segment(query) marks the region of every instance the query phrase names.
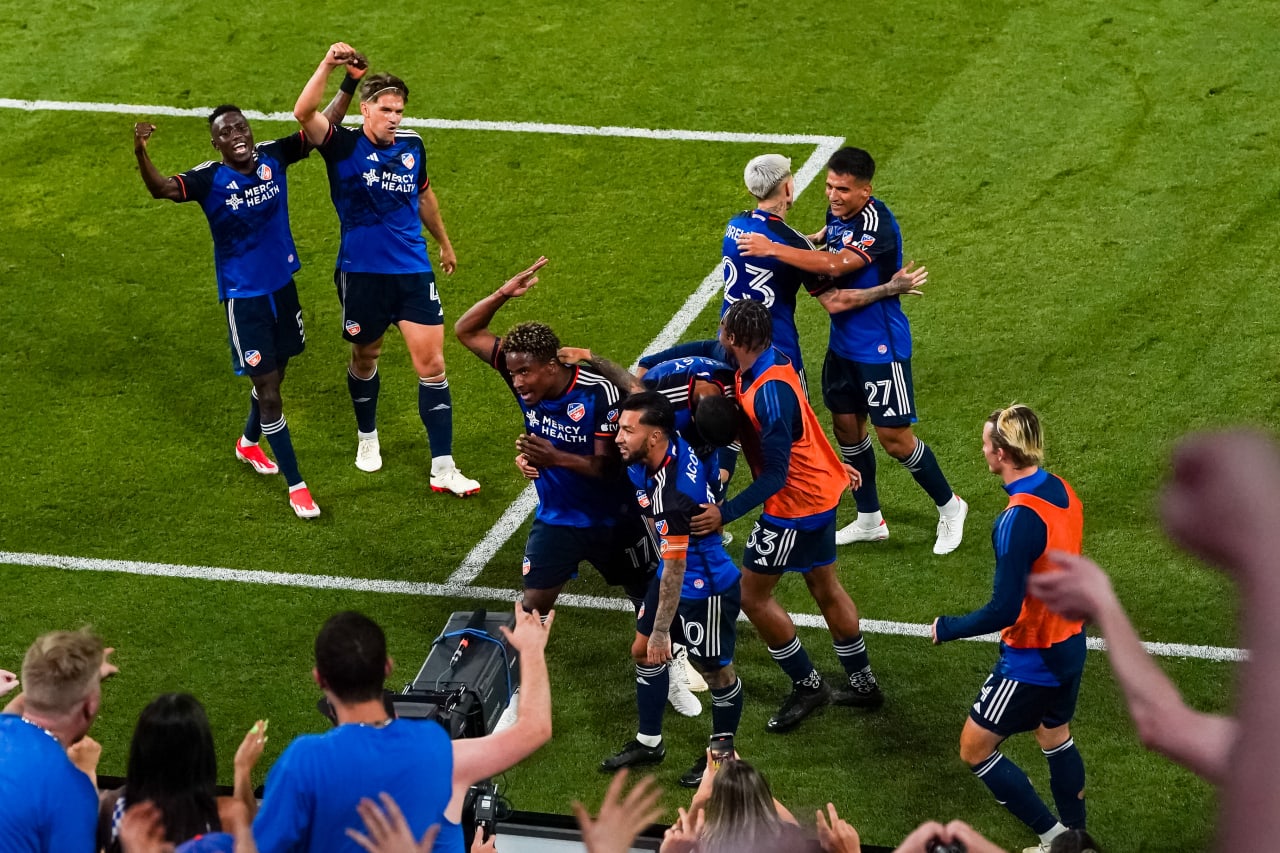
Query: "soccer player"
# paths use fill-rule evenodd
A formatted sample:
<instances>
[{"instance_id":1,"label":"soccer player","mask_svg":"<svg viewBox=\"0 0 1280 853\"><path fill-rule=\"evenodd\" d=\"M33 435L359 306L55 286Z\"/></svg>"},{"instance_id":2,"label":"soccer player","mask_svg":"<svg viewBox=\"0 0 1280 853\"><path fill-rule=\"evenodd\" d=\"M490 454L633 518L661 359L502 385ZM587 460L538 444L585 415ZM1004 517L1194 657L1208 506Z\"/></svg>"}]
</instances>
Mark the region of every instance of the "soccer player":
<instances>
[{"instance_id":1,"label":"soccer player","mask_svg":"<svg viewBox=\"0 0 1280 853\"><path fill-rule=\"evenodd\" d=\"M1041 425L1032 409L1018 404L993 412L984 425L981 444L989 470L1001 479L1010 497L1008 508L997 517L991 534L997 562L992 597L986 605L964 616L941 616L932 623L933 642L938 643L1000 631L1000 656L971 710L960 735L960 756L1005 807L1040 837L1040 844L1028 852L1047 851L1053 838L1069 829L1085 829L1085 768L1068 726L1074 714L1087 649L1082 621L1054 614L1045 603L1026 591L1030 576L1055 570L1048 552L1081 553L1084 514L1079 500L1067 481L1042 469L1044 455ZM1049 764L1051 792L1059 814L1055 817L1034 789L1025 773L999 751L1000 744L1011 735L1032 730Z\"/></svg>"},{"instance_id":2,"label":"soccer player","mask_svg":"<svg viewBox=\"0 0 1280 853\"><path fill-rule=\"evenodd\" d=\"M481 484L461 474L452 457L453 423L452 402L443 359L444 315L421 227L425 226L440 246L441 265L448 276L455 271L456 258L441 217L438 202L427 176L425 147L417 132L399 129L409 92L403 80L388 74L368 74L361 83L362 128L346 128L316 110L332 70L349 64L356 53L346 43L333 44L298 98L294 113L309 141L318 147L326 162L332 199L341 223L341 244L334 276L343 310L343 337L353 345L347 380L358 426L357 468L371 473L383 465L375 420L380 386L377 365L387 327L398 326L419 377L418 392L419 413L428 435L432 455L430 489L465 497L478 492Z\"/></svg>"},{"instance_id":3,"label":"soccer player","mask_svg":"<svg viewBox=\"0 0 1280 853\"><path fill-rule=\"evenodd\" d=\"M734 304L721 320L720 341L738 366L735 393L752 427L741 436L743 450L755 478L754 483L718 507L709 502L691 524L694 535L709 535L763 503L763 512L746 541L742 579L742 608L769 647L770 654L791 680L794 689L768 723L768 731L785 732L829 702L871 709L883 704L883 696L870 666L856 606L839 581L835 567L835 511L844 490L858 482L856 471L841 464L803 393L798 376L787 357L771 345L771 315L762 303L746 300ZM801 573L832 634L834 647L849 681L834 693L811 663L790 617L772 595L783 573Z\"/></svg>"},{"instance_id":4,"label":"soccer player","mask_svg":"<svg viewBox=\"0 0 1280 853\"><path fill-rule=\"evenodd\" d=\"M147 146L157 126L144 121L134 125L134 148L143 182L154 198L201 204L213 236L218 295L225 312L235 373L249 376L253 384L248 420L235 448L235 456L263 475L283 471L288 486L290 506L300 518L315 518L321 513L299 471L289 429L283 415L280 388L289 360L303 351L305 338L302 314L293 275L301 268L288 221L286 168L308 155L310 147L301 133L256 145L248 122L239 108L228 104L217 107L208 118L213 148L222 156L219 162L208 161L177 176L165 177L150 160ZM326 109L326 114L340 121L348 105L355 82L346 84ZM349 80L357 80L365 71L363 56L350 56ZM278 462L273 463L257 444L264 433Z\"/></svg>"},{"instance_id":5,"label":"soccer player","mask_svg":"<svg viewBox=\"0 0 1280 853\"><path fill-rule=\"evenodd\" d=\"M716 470L703 463L676 430L676 411L664 395L654 390L633 394L622 403L616 442L635 491L635 497L657 536L661 561L638 615L632 654L636 664L636 693L639 721L637 736L599 766L609 773L624 767L661 762L666 755L662 737L662 719L669 692L669 662L673 656L673 635L687 646L690 662L704 675L712 694L712 728L714 734L733 734L737 730L743 707L742 685L732 666L741 596L738 570L717 535L691 536L691 517L702 512L700 504L714 501ZM706 753L679 780L685 787L697 787L706 768Z\"/></svg>"},{"instance_id":6,"label":"soccer player","mask_svg":"<svg viewBox=\"0 0 1280 853\"><path fill-rule=\"evenodd\" d=\"M737 214L728 222L723 240L721 269L724 281L724 298L721 315L737 300L750 299L761 302L769 309L773 320L773 344L790 359L806 388L804 365L794 317L798 292L802 287L832 315L906 293L920 295L918 288L927 281L927 271L908 265L904 275L894 277L873 288L840 289L831 279L790 264L775 256L748 257L739 248L739 241L751 234L760 234L764 239L803 251L811 251L815 248L809 239L786 223L786 217L794 203L795 184L789 159L777 154L767 154L751 159L743 172L747 190L757 199L756 209Z\"/></svg>"},{"instance_id":7,"label":"soccer player","mask_svg":"<svg viewBox=\"0 0 1280 853\"><path fill-rule=\"evenodd\" d=\"M832 412L833 426L843 459L859 471L863 484L854 494L859 517L838 532L838 544L886 539L888 535L875 485L876 461L866 423L869 419L884 450L904 465L936 504L939 513L934 554L949 554L961 544L968 505L954 494L931 449L914 435L912 425L917 420L911 369L912 342L910 326L897 295L832 313L829 343L822 378L824 404ZM903 265L900 228L886 205L872 194L873 158L863 149L847 147L836 152L827 164L826 194L830 205L825 228L814 237L825 244L825 251L814 251L776 242L761 234L745 233L736 241L742 254L755 258L774 258L806 272L830 277L839 291L867 290L888 283Z\"/></svg>"}]
</instances>

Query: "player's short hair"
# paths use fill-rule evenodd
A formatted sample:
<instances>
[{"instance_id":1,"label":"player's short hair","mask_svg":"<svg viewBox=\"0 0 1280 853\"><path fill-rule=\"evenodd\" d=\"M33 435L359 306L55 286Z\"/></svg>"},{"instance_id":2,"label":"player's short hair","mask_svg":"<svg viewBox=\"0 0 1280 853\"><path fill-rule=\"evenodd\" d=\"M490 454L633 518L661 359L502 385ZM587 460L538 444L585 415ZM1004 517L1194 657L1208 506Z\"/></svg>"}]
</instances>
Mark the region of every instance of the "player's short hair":
<instances>
[{"instance_id":1,"label":"player's short hair","mask_svg":"<svg viewBox=\"0 0 1280 853\"><path fill-rule=\"evenodd\" d=\"M1049 853L1100 853L1101 849L1097 842L1087 831L1078 829L1070 829L1055 838L1049 848Z\"/></svg>"},{"instance_id":2,"label":"player's short hair","mask_svg":"<svg viewBox=\"0 0 1280 853\"><path fill-rule=\"evenodd\" d=\"M359 612L346 611L330 616L315 639L315 660L317 672L327 688L343 702L355 702L381 698L383 691L387 655L385 634L377 623Z\"/></svg>"},{"instance_id":3,"label":"player's short hair","mask_svg":"<svg viewBox=\"0 0 1280 853\"><path fill-rule=\"evenodd\" d=\"M537 322L525 322L512 327L502 340L503 353L517 353L527 355L539 362L551 362L557 360L557 353L561 345L558 337L548 325Z\"/></svg>"},{"instance_id":4,"label":"player's short hair","mask_svg":"<svg viewBox=\"0 0 1280 853\"><path fill-rule=\"evenodd\" d=\"M760 302L749 299L743 299L734 303L723 316L721 321L725 331L732 336L734 345L752 352L763 350L772 343L772 320L768 309Z\"/></svg>"},{"instance_id":5,"label":"player's short hair","mask_svg":"<svg viewBox=\"0 0 1280 853\"><path fill-rule=\"evenodd\" d=\"M385 72L365 74L361 86L361 102L375 101L383 94L393 93L401 96L407 105L409 97L409 91L406 83L400 78Z\"/></svg>"},{"instance_id":6,"label":"player's short hair","mask_svg":"<svg viewBox=\"0 0 1280 853\"><path fill-rule=\"evenodd\" d=\"M840 149L832 155L827 164L828 171L841 175L847 175L863 181L871 181L874 176L876 167L872 156L863 149L849 146Z\"/></svg>"},{"instance_id":7,"label":"player's short hair","mask_svg":"<svg viewBox=\"0 0 1280 853\"><path fill-rule=\"evenodd\" d=\"M749 192L757 199L765 199L772 195L792 174L790 159L778 154L765 154L756 157L749 161L744 170L744 181Z\"/></svg>"},{"instance_id":8,"label":"player's short hair","mask_svg":"<svg viewBox=\"0 0 1280 853\"><path fill-rule=\"evenodd\" d=\"M1044 457L1042 431L1037 415L1027 406L1015 403L1008 407L994 410L986 422L992 425L991 440L994 449L1003 449L1016 469L1042 465Z\"/></svg>"},{"instance_id":9,"label":"player's short hair","mask_svg":"<svg viewBox=\"0 0 1280 853\"><path fill-rule=\"evenodd\" d=\"M27 651L23 659L21 677L26 705L33 712L55 716L68 713L93 693L100 680L100 668L104 658L104 647L100 638L86 628L76 631L57 631L41 635Z\"/></svg>"},{"instance_id":10,"label":"player's short hair","mask_svg":"<svg viewBox=\"0 0 1280 853\"><path fill-rule=\"evenodd\" d=\"M236 113L242 113L242 110L237 106L233 104L223 104L214 108L214 109L208 117L208 123L211 130L215 121L224 114L235 112Z\"/></svg>"},{"instance_id":11,"label":"player's short hair","mask_svg":"<svg viewBox=\"0 0 1280 853\"><path fill-rule=\"evenodd\" d=\"M741 409L736 401L723 395L707 394L698 399L692 414L694 423L699 434L706 443L716 447L726 447L736 440L741 416Z\"/></svg>"},{"instance_id":12,"label":"player's short hair","mask_svg":"<svg viewBox=\"0 0 1280 853\"><path fill-rule=\"evenodd\" d=\"M647 390L629 395L621 404L620 411L637 411L641 413L639 422L643 425L661 428L669 437L675 434L675 414L673 406L667 398L657 391Z\"/></svg>"}]
</instances>

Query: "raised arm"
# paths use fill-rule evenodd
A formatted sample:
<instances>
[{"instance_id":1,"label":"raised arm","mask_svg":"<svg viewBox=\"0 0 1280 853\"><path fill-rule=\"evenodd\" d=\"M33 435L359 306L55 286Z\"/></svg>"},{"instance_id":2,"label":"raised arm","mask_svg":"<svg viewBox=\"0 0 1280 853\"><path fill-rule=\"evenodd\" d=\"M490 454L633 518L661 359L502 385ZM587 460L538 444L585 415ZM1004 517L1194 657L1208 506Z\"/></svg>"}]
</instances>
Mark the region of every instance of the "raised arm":
<instances>
[{"instance_id":1,"label":"raised arm","mask_svg":"<svg viewBox=\"0 0 1280 853\"><path fill-rule=\"evenodd\" d=\"M153 197L159 199L166 199L177 202L183 199L182 185L173 177L165 177L152 163L147 150L149 139L156 129L156 125L146 122L139 122L134 125L134 148L143 182Z\"/></svg>"},{"instance_id":2,"label":"raised arm","mask_svg":"<svg viewBox=\"0 0 1280 853\"><path fill-rule=\"evenodd\" d=\"M356 63L364 62L364 58L346 43L336 43L331 46L300 94L296 103L294 113L310 143L317 146L323 143L329 131L331 122L327 115L319 111L328 79L334 69L343 66L352 66Z\"/></svg>"},{"instance_id":3,"label":"raised arm","mask_svg":"<svg viewBox=\"0 0 1280 853\"><path fill-rule=\"evenodd\" d=\"M489 326L499 309L511 298L517 298L528 292L538 281L537 272L548 263L547 257L540 257L535 263L505 282L493 293L477 302L462 315L455 323L454 331L459 341L469 350L487 363L491 357L497 337L490 331Z\"/></svg>"},{"instance_id":4,"label":"raised arm","mask_svg":"<svg viewBox=\"0 0 1280 853\"><path fill-rule=\"evenodd\" d=\"M367 72L368 66L367 59L358 52L354 52L354 56L348 62L346 75L338 90L322 113L330 124L341 124L347 113L352 100L360 81Z\"/></svg>"},{"instance_id":5,"label":"raised arm","mask_svg":"<svg viewBox=\"0 0 1280 853\"><path fill-rule=\"evenodd\" d=\"M910 262L893 276L889 282L870 288L838 288L831 286L813 295L829 314L834 314L865 306L884 299L904 295L922 296L923 292L919 288L927 282L927 268L914 268L914 262Z\"/></svg>"},{"instance_id":6,"label":"raised arm","mask_svg":"<svg viewBox=\"0 0 1280 853\"><path fill-rule=\"evenodd\" d=\"M502 628L503 634L519 654L520 676L520 701L516 722L505 730L479 738L453 741L453 783L455 791L462 786L468 786L511 768L530 755L550 739L552 732L551 699L545 653L547 638L554 619L554 611L548 612L545 624L537 612L526 613L518 601L515 606L516 629L512 631Z\"/></svg>"},{"instance_id":7,"label":"raised arm","mask_svg":"<svg viewBox=\"0 0 1280 853\"><path fill-rule=\"evenodd\" d=\"M1187 706L1175 685L1147 653L1104 572L1093 561L1082 556L1053 551L1050 556L1059 570L1031 576L1028 589L1056 612L1073 619L1086 619L1097 623L1106 641L1111 668L1123 691L1131 718L1145 747L1163 755L1219 786L1227 780L1231 751L1236 741L1237 727L1233 718L1201 713Z\"/></svg>"}]
</instances>

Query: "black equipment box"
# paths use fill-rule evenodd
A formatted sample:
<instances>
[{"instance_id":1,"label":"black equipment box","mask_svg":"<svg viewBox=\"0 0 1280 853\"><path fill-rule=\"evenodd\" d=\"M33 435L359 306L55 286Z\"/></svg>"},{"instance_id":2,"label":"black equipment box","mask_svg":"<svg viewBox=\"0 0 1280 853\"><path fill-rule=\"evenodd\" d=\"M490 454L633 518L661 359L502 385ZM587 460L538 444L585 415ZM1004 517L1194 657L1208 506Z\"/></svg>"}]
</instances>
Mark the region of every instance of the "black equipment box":
<instances>
[{"instance_id":1,"label":"black equipment box","mask_svg":"<svg viewBox=\"0 0 1280 853\"><path fill-rule=\"evenodd\" d=\"M435 719L449 731L451 738L478 737L491 733L510 701L510 693L519 687L518 655L499 631L500 626L515 628L514 614L506 610L494 613L468 612L453 612L442 634L447 635L469 628L482 632L493 640L478 636L443 637L432 649L412 683L392 699L397 715L404 718ZM468 643L459 656L460 643L465 639ZM456 655L456 664L450 665Z\"/></svg>"}]
</instances>

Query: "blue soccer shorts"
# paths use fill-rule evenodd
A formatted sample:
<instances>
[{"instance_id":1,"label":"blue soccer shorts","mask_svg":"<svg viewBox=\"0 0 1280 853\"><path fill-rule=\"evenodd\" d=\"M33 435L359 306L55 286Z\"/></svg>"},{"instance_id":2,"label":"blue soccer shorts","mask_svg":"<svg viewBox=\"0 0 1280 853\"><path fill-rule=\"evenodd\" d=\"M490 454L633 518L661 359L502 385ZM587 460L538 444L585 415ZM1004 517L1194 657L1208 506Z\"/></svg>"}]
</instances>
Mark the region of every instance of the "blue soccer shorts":
<instances>
[{"instance_id":1,"label":"blue soccer shorts","mask_svg":"<svg viewBox=\"0 0 1280 853\"><path fill-rule=\"evenodd\" d=\"M578 566L585 561L598 570L608 584L637 590L642 595L644 587L656 572L658 557L650 534L640 517L628 516L612 526L600 525L584 528L548 524L536 518L526 544L522 568L524 589L550 589L558 587L578 576Z\"/></svg>"},{"instance_id":2,"label":"blue soccer shorts","mask_svg":"<svg viewBox=\"0 0 1280 853\"><path fill-rule=\"evenodd\" d=\"M777 575L787 572L805 572L836 562L835 517L833 512L830 518L816 529L806 530L783 526L764 515L756 522L746 541L744 552L744 568L757 573Z\"/></svg>"},{"instance_id":3,"label":"blue soccer shorts","mask_svg":"<svg viewBox=\"0 0 1280 853\"><path fill-rule=\"evenodd\" d=\"M981 727L1003 737L1034 730L1043 725L1048 728L1055 728L1073 720L1081 679L1080 673L1056 686L1045 686L1016 681L992 672L987 678L968 716Z\"/></svg>"},{"instance_id":4,"label":"blue soccer shorts","mask_svg":"<svg viewBox=\"0 0 1280 853\"><path fill-rule=\"evenodd\" d=\"M444 313L437 291L434 273L429 271L409 274L389 274L336 271L335 270L335 282L342 309L343 338L352 343L371 343L380 339L390 325L405 321L422 325L443 325Z\"/></svg>"},{"instance_id":5,"label":"blue soccer shorts","mask_svg":"<svg viewBox=\"0 0 1280 853\"><path fill-rule=\"evenodd\" d=\"M282 368L293 357L304 351L305 335L301 308L295 284L291 279L285 286L270 294L244 298L230 298L224 301L233 369L237 375L261 376Z\"/></svg>"},{"instance_id":6,"label":"blue soccer shorts","mask_svg":"<svg viewBox=\"0 0 1280 853\"><path fill-rule=\"evenodd\" d=\"M701 671L711 672L732 663L736 645L736 627L741 601L740 583L736 580L729 588L705 598L681 598L671 630L673 640L686 646L689 657ZM637 614L637 633L646 637L651 635L659 602L661 579L656 576L651 582L643 604Z\"/></svg>"},{"instance_id":7,"label":"blue soccer shorts","mask_svg":"<svg viewBox=\"0 0 1280 853\"><path fill-rule=\"evenodd\" d=\"M887 427L907 426L917 421L910 359L879 364L855 362L828 350L822 371L822 392L825 407L833 413L869 416L873 425Z\"/></svg>"}]
</instances>

